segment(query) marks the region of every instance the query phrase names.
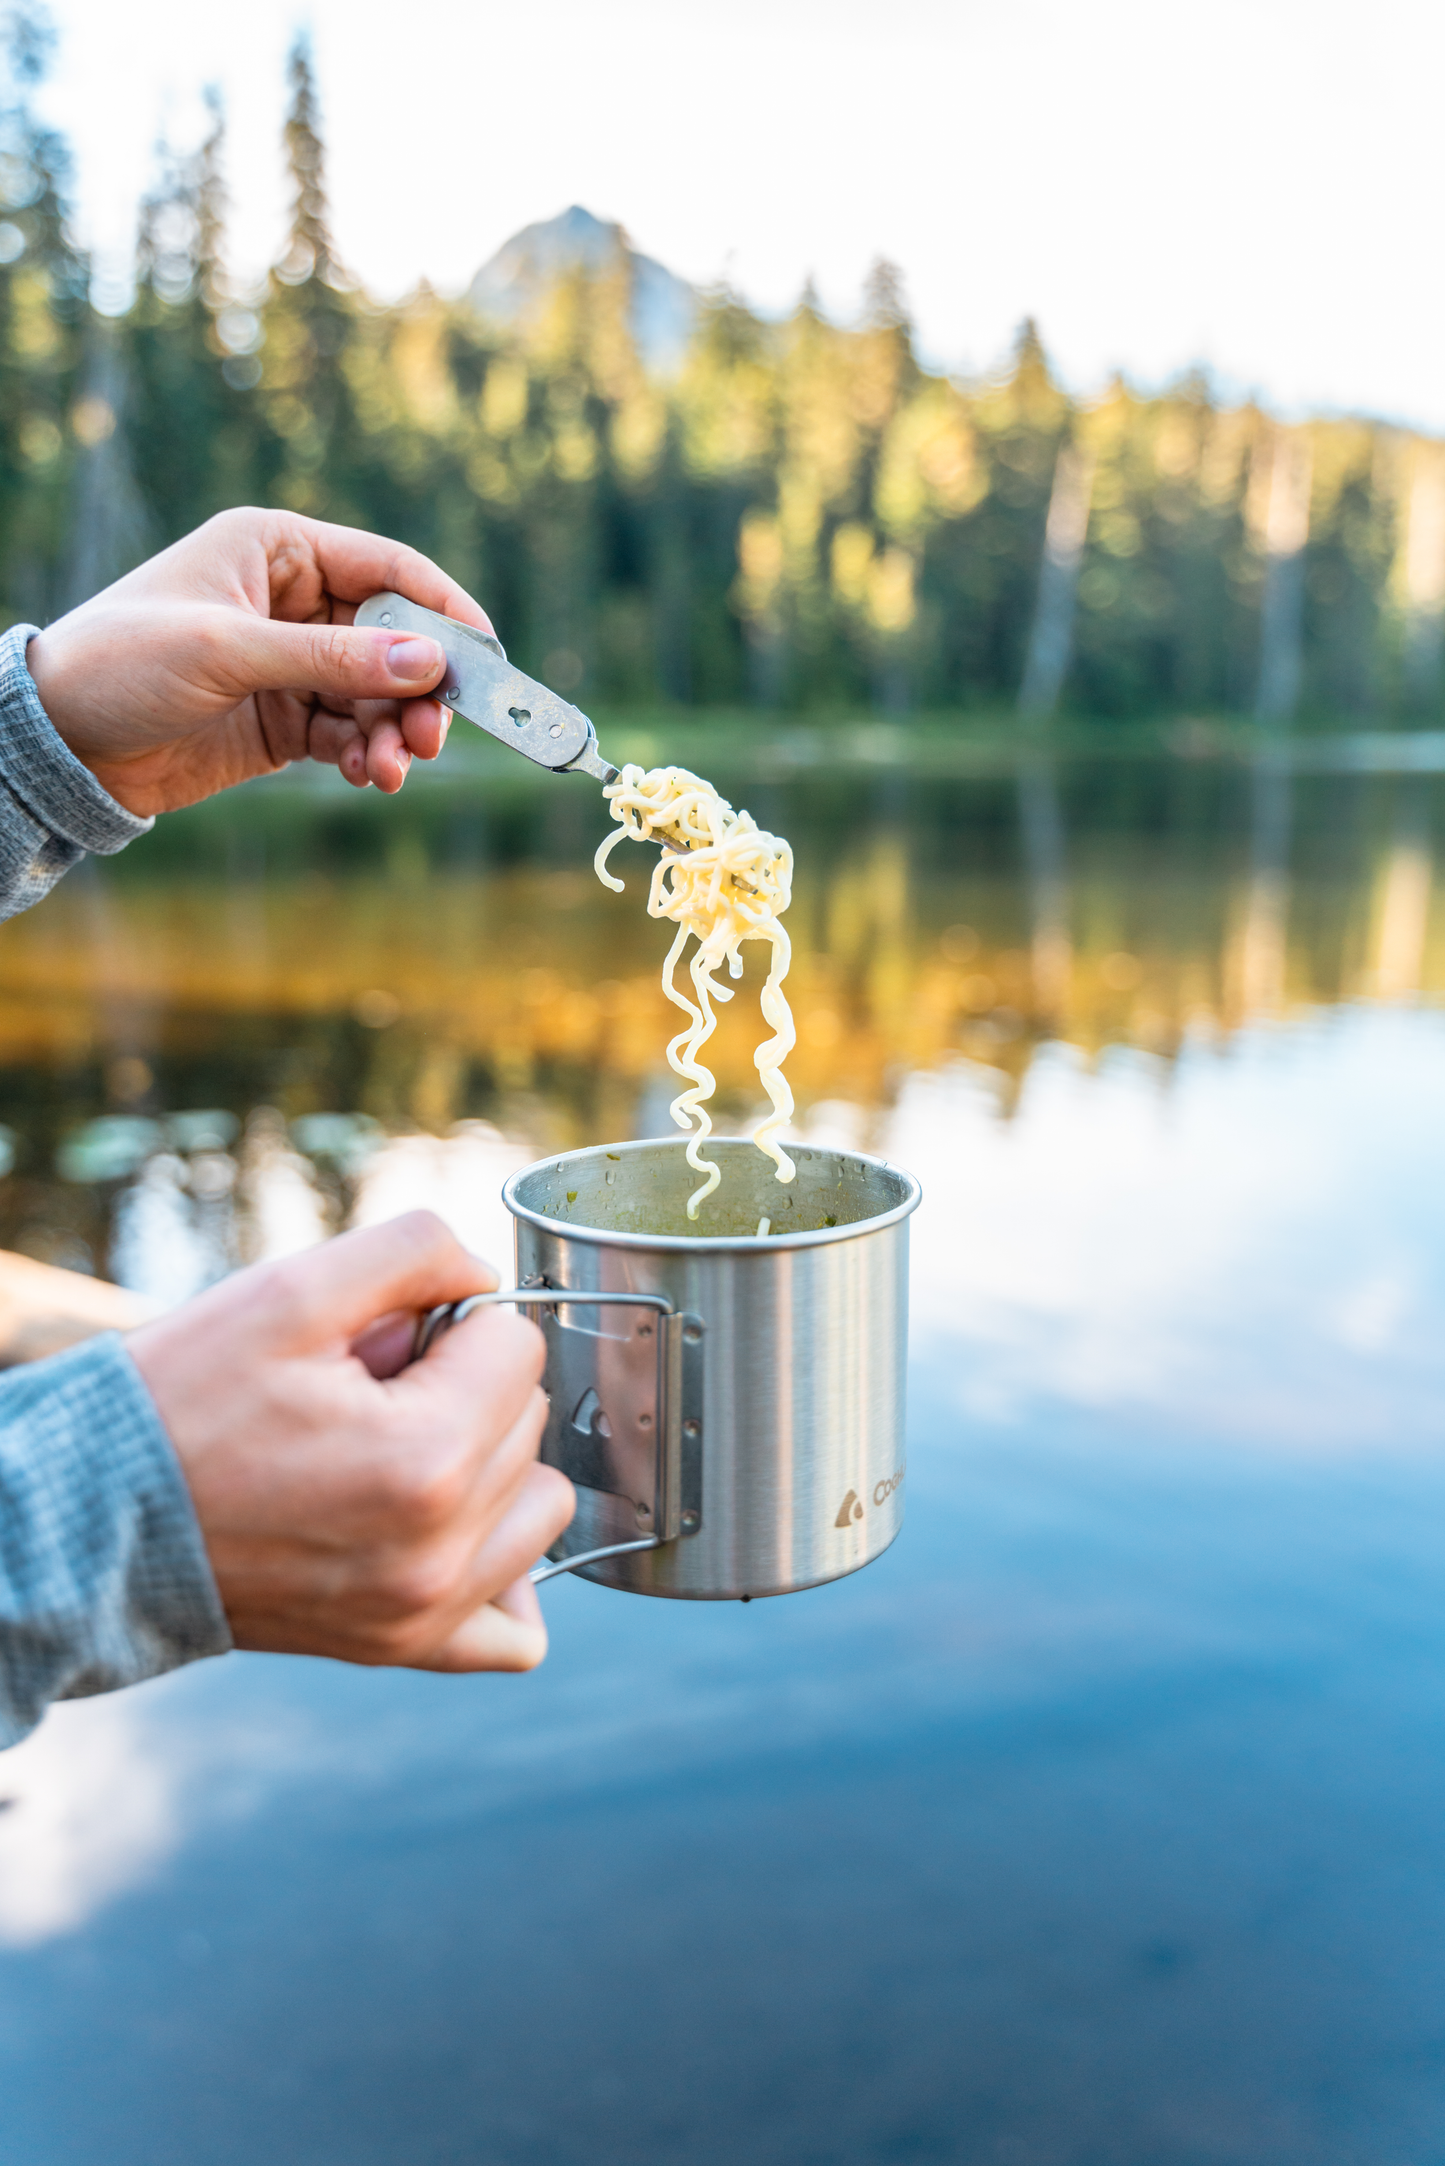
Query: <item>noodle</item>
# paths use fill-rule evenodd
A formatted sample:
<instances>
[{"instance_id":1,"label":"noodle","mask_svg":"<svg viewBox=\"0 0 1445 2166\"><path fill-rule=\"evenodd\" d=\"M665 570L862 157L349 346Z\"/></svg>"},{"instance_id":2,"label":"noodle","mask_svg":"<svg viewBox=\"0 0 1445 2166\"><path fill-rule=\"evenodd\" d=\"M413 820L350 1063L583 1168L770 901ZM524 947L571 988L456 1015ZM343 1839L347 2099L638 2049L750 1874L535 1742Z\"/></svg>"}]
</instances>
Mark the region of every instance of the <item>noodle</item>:
<instances>
[{"instance_id":1,"label":"noodle","mask_svg":"<svg viewBox=\"0 0 1445 2166\"><path fill-rule=\"evenodd\" d=\"M733 979L742 976L741 942L753 938L771 943L771 967L760 997L761 1012L775 1034L756 1049L755 1064L773 1110L754 1131L753 1143L774 1161L780 1183L794 1179L795 1166L775 1137L793 1114L793 1097L780 1069L797 1036L782 985L792 959L789 938L779 921L791 898L792 852L786 841L760 830L747 812L735 813L710 784L681 768L644 769L629 764L603 793L621 826L601 843L595 858L596 873L610 887L621 892L625 884L605 870L610 853L623 838L662 843L664 852L652 875L648 912L678 927L661 975L665 995L691 1019L666 1048L669 1065L690 1084L669 1107L675 1122L691 1132L686 1158L706 1179L687 1201L689 1219L721 1180L720 1166L701 1155L701 1144L713 1127L706 1103L716 1088L716 1078L696 1057L717 1026L713 1003L732 999L731 990L715 982L714 972L725 959ZM699 942L689 967L696 1001L677 989L674 972L690 937Z\"/></svg>"}]
</instances>

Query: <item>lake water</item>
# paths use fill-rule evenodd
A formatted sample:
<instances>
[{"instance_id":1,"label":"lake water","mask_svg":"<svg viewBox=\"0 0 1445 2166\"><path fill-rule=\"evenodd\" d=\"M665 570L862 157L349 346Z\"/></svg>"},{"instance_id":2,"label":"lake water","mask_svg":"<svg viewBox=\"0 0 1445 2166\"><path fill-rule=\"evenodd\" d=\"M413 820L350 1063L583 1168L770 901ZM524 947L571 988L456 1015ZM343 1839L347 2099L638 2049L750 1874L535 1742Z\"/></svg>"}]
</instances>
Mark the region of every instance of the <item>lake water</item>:
<instances>
[{"instance_id":1,"label":"lake water","mask_svg":"<svg viewBox=\"0 0 1445 2166\"><path fill-rule=\"evenodd\" d=\"M1437 782L1288 773L1211 755L934 775L885 766L828 777L767 760L717 776L795 845L801 1131L887 1153L925 1183L914 1232L908 1520L893 1550L856 1578L776 1603L664 1606L563 1579L545 1590L553 1652L533 1678L445 1680L242 1655L53 1715L0 1771L0 2135L26 2166L432 2166L774 2166L965 2160L972 2166L1422 2166L1445 2159L1445 917L1433 899ZM425 1199L504 1263L503 1174L541 1151L665 1129L663 929L644 918L641 851L623 899L595 888L586 855L605 825L585 785L476 772L418 780L390 806L284 780L181 819L0 932L0 1039L11 1172L0 1188L0 1244L103 1270L166 1302L238 1262ZM718 1055L728 1125L751 1116L751 967Z\"/></svg>"}]
</instances>

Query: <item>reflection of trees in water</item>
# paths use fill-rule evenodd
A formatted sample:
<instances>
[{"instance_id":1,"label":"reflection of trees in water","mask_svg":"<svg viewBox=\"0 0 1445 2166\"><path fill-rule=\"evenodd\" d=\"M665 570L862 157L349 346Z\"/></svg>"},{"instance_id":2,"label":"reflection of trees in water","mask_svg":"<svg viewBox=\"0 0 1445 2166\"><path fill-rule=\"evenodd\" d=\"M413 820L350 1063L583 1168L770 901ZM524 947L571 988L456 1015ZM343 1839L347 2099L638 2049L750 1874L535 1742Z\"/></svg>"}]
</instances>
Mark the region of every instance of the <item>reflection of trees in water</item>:
<instances>
[{"instance_id":1,"label":"reflection of trees in water","mask_svg":"<svg viewBox=\"0 0 1445 2166\"><path fill-rule=\"evenodd\" d=\"M1250 769L1251 843L1250 876L1234 973L1233 1000L1241 1017L1275 1013L1284 996L1289 902L1289 853L1292 807L1292 780L1282 742L1258 751Z\"/></svg>"},{"instance_id":2,"label":"reflection of trees in water","mask_svg":"<svg viewBox=\"0 0 1445 2166\"><path fill-rule=\"evenodd\" d=\"M1058 706L1071 662L1077 590L1088 530L1095 461L1089 447L1065 441L1056 458L1033 618L1018 706L1028 737L1018 763L1019 818L1029 902L1034 1003L1041 1020L1065 1013L1072 954L1069 926L1064 836L1054 759L1038 734Z\"/></svg>"},{"instance_id":3,"label":"reflection of trees in water","mask_svg":"<svg viewBox=\"0 0 1445 2166\"><path fill-rule=\"evenodd\" d=\"M0 941L0 1031L8 1051L6 1118L23 1139L15 1173L0 1187L0 1241L44 1256L105 1255L110 1189L56 1185L55 1150L63 1137L100 1112L158 1117L177 1107L274 1108L240 1142L236 1191L201 1198L185 1148L168 1142L127 1211L173 1220L172 1263L195 1274L336 1222L350 1205L327 1160L297 1139L296 1121L329 1111L370 1115L385 1132L442 1132L478 1116L543 1150L659 1126L657 1081L673 1018L659 987L665 930L647 918L641 873L615 898L591 879L588 804L541 800L543 816L442 792L388 809L370 861L333 806L276 796L270 827L246 808L233 843L204 819L124 866L82 870ZM1124 1042L1167 1057L1191 1028L1225 1032L1253 1016L1342 999L1445 992L1445 948L1432 937L1431 781L1292 776L1283 742L1241 770L1221 760L1080 765L1031 742L1010 771L959 785L893 773L861 786L824 775L753 798L797 848L792 996L800 1036L789 1068L800 1105L881 1107L908 1072L965 1056L1020 1084L1040 1038L1062 1036L1090 1053ZM724 1122L742 1126L755 1108L760 958L752 956L737 1000L721 1015L714 1050ZM1341 862L1341 806L1367 843ZM188 864L176 861L187 832L200 838Z\"/></svg>"},{"instance_id":4,"label":"reflection of trees in water","mask_svg":"<svg viewBox=\"0 0 1445 2166\"><path fill-rule=\"evenodd\" d=\"M1073 953L1069 926L1064 833L1055 766L1051 757L1043 750L1030 750L1021 757L1018 786L1023 857L1029 895L1034 1005L1041 1021L1066 1015Z\"/></svg>"},{"instance_id":5,"label":"reflection of trees in water","mask_svg":"<svg viewBox=\"0 0 1445 2166\"><path fill-rule=\"evenodd\" d=\"M1425 984L1428 933L1433 884L1433 857L1427 791L1415 778L1399 781L1387 850L1378 878L1368 989L1382 998L1403 998L1419 992Z\"/></svg>"}]
</instances>

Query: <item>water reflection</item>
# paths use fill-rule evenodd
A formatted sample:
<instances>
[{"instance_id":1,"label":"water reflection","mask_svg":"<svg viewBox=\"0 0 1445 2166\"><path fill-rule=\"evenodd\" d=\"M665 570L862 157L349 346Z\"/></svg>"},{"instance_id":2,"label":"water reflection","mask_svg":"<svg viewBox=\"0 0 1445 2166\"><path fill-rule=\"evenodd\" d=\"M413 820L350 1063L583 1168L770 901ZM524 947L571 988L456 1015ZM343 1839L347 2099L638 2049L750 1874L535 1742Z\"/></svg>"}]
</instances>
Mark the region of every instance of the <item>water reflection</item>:
<instances>
[{"instance_id":1,"label":"water reflection","mask_svg":"<svg viewBox=\"0 0 1445 2166\"><path fill-rule=\"evenodd\" d=\"M586 864L600 824L588 793L496 793L474 780L394 806L350 806L319 790L271 786L186 816L114 868L93 866L0 940L0 1016L6 1121L16 1134L14 1174L0 1185L0 1246L115 1272L151 1291L142 1255L169 1227L165 1291L316 1237L354 1214L365 1151L385 1136L446 1133L479 1119L530 1152L666 1129L671 1082L660 1055L672 1024L658 981L662 942L636 871L625 897L600 890ZM792 992L800 1033L791 1071L805 1125L816 1106L849 1105L859 1138L876 1135L906 1076L964 1057L1000 1075L1012 1106L1039 1045L1069 1043L1092 1059L1118 1044L1174 1061L1183 1043L1224 1042L1247 1023L1359 998L1396 1000L1445 990L1445 952L1433 914L1432 781L1299 776L1268 746L1245 768L1198 760L1064 765L1035 747L1009 780L739 781L755 811L791 832L798 857ZM762 1105L750 1056L760 1035L755 967L714 1040L723 1127L740 1129ZM174 1126L176 1115L229 1125L218 1149Z\"/></svg>"},{"instance_id":2,"label":"water reflection","mask_svg":"<svg viewBox=\"0 0 1445 2166\"><path fill-rule=\"evenodd\" d=\"M1243 1032L1222 1062L1208 1044L1186 1044L1171 1073L1156 1057L1116 1051L1092 1071L1062 1046L1036 1057L1015 1120L1000 1122L997 1078L970 1062L911 1078L887 1127L888 1150L921 1173L929 1203L915 1231L913 1311L917 1356L950 1377L946 1392L962 1415L1015 1423L1051 1408L1094 1409L1120 1422L1161 1421L1171 1438L1304 1455L1439 1449L1445 1366L1436 1324L1445 1300L1437 1109L1445 1100L1445 1018L1354 1011L1292 1031Z\"/></svg>"},{"instance_id":3,"label":"water reflection","mask_svg":"<svg viewBox=\"0 0 1445 2166\"><path fill-rule=\"evenodd\" d=\"M818 777L738 793L798 848L799 1112L810 1135L883 1150L916 1170L909 1520L892 1552L854 1579L781 1603L661 1606L566 1582L546 1590L555 1652L536 1679L450 1681L241 1657L56 1716L0 1769L0 2037L9 2135L26 2157L211 2166L257 2156L374 2166L473 2154L547 2166L895 2159L1322 2166L1428 2155L1445 2108L1438 2064L1442 1725L1445 1307L1445 956L1432 879L1437 784L1188 759L860 789ZM10 1241L71 1238L162 1300L193 1279L425 1200L494 1258L508 1253L500 1182L537 1149L660 1126L660 929L574 866L593 839L584 809L463 795L395 810L281 795L266 815L266 878L198 819L206 857L129 865L0 934ZM746 1027L723 1039L728 1110L740 1123L755 1097Z\"/></svg>"}]
</instances>

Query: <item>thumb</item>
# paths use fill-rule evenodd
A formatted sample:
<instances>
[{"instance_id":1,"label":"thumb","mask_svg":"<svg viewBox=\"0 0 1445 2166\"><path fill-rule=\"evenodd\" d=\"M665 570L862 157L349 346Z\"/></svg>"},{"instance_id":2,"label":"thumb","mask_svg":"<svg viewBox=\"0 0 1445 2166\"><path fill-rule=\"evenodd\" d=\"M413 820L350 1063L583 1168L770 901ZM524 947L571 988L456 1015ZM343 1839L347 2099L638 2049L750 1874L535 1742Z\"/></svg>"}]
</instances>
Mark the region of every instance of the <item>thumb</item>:
<instances>
[{"instance_id":1,"label":"thumb","mask_svg":"<svg viewBox=\"0 0 1445 2166\"><path fill-rule=\"evenodd\" d=\"M539 1666L548 1651L548 1632L534 1586L525 1575L474 1611L443 1644L418 1663L418 1667L448 1672L493 1671L524 1672Z\"/></svg>"},{"instance_id":2,"label":"thumb","mask_svg":"<svg viewBox=\"0 0 1445 2166\"><path fill-rule=\"evenodd\" d=\"M537 1667L547 1655L548 1633L534 1590L526 1578L480 1607L438 1648L416 1666L447 1672L499 1671L525 1672Z\"/></svg>"},{"instance_id":3,"label":"thumb","mask_svg":"<svg viewBox=\"0 0 1445 2166\"><path fill-rule=\"evenodd\" d=\"M410 699L424 696L439 684L446 668L446 657L438 641L419 635L352 626L296 624L262 618L238 617L231 626L235 649L231 667L244 679L245 691L309 691L331 703L381 699Z\"/></svg>"}]
</instances>

